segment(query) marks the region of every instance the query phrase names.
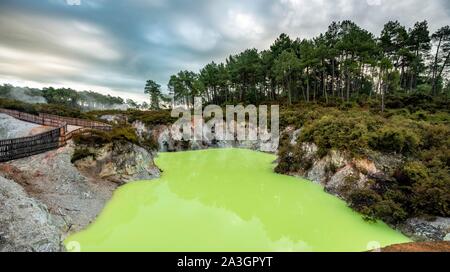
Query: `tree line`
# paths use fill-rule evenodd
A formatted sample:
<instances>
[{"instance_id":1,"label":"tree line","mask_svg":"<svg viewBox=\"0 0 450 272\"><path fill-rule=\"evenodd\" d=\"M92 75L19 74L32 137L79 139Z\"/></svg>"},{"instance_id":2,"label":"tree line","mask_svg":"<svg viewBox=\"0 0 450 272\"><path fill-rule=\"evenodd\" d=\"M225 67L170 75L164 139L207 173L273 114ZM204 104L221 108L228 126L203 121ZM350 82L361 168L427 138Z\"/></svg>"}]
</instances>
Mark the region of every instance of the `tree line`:
<instances>
[{"instance_id":1,"label":"tree line","mask_svg":"<svg viewBox=\"0 0 450 272\"><path fill-rule=\"evenodd\" d=\"M449 84L448 69L450 65L450 26L445 26L430 34L427 21L418 22L408 29L397 21L391 21L385 24L381 33L378 37L349 20L340 22L333 22L325 32L312 39L291 39L287 34L281 34L267 50L248 49L238 54L229 56L224 63L211 62L202 68L199 72L183 71L171 76L168 85L169 92L176 102L192 106L194 97L201 96L208 103L220 104L233 103L247 103L258 104L269 101L280 101L290 104L301 101L310 102L349 101L363 97L379 97L384 110L384 97L389 94L421 92L436 96L449 93ZM150 94L153 108L157 107L161 96L160 86L150 79L146 86L146 93Z\"/></svg>"},{"instance_id":2,"label":"tree line","mask_svg":"<svg viewBox=\"0 0 450 272\"><path fill-rule=\"evenodd\" d=\"M149 107L148 103L144 102L140 104L130 98L125 100L120 97L116 97L109 95L105 95L91 91L78 91L68 88L59 88L49 87L41 89L24 87L15 87L8 84L0 85L0 98L14 99L30 103L43 103L56 104L85 110L104 109L118 109L133 108L148 109Z\"/></svg>"}]
</instances>

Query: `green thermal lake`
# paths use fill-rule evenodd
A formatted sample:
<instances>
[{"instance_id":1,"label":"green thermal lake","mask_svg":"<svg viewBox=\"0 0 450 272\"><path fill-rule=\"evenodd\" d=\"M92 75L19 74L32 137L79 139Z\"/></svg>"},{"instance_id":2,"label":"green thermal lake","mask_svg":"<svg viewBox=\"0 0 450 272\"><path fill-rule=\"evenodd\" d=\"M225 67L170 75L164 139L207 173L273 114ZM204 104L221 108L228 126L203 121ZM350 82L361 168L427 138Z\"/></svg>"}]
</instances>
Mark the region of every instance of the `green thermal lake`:
<instances>
[{"instance_id":1,"label":"green thermal lake","mask_svg":"<svg viewBox=\"0 0 450 272\"><path fill-rule=\"evenodd\" d=\"M68 250L95 251L366 251L369 246L378 244L383 246L411 241L404 236L383 223L370 223L363 220L361 216L347 207L345 202L324 192L322 187L309 181L273 173L275 156L268 154L242 149L211 149L209 150L174 153L159 153L155 163L164 171L160 179L130 183L118 189L94 223L86 229L67 238L65 242Z\"/></svg>"}]
</instances>

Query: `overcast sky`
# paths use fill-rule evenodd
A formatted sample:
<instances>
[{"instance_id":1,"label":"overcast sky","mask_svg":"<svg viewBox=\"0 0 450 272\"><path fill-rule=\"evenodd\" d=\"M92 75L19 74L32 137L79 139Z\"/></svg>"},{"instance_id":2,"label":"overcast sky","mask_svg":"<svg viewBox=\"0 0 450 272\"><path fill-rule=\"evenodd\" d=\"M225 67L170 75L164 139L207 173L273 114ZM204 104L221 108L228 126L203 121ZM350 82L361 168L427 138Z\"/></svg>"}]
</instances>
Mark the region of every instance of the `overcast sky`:
<instances>
[{"instance_id":1,"label":"overcast sky","mask_svg":"<svg viewBox=\"0 0 450 272\"><path fill-rule=\"evenodd\" d=\"M237 53L247 48L267 49L280 33L286 33L293 37L309 38L325 31L330 22L349 19L377 35L387 20L398 20L409 28L418 20L428 20L431 31L450 23L450 0L260 0L249 1L239 0L48 0L0 0L0 83L37 87L52 86L70 87L79 90L87 89L142 101L145 97L143 91L145 80L154 79L165 89L170 75L185 69L196 71L210 61L224 61L228 55Z\"/></svg>"}]
</instances>

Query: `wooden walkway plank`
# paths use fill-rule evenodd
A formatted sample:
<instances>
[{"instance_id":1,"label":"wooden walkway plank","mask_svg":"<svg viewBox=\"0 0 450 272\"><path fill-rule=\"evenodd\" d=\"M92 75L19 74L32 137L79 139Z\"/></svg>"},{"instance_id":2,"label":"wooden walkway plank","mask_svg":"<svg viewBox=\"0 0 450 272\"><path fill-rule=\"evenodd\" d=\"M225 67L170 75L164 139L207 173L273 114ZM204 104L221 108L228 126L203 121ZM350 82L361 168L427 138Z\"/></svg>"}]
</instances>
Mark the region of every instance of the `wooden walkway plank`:
<instances>
[{"instance_id":1,"label":"wooden walkway plank","mask_svg":"<svg viewBox=\"0 0 450 272\"><path fill-rule=\"evenodd\" d=\"M39 113L39 115L35 115L7 109L0 108L0 112L11 116L17 119L33 123L54 127L52 130L31 136L11 139L0 140L0 162L4 162L34 155L58 148L66 145L68 140L72 139L73 135L80 133L85 133L94 130L112 131L112 126L104 123L76 118L63 117L55 115Z\"/></svg>"}]
</instances>

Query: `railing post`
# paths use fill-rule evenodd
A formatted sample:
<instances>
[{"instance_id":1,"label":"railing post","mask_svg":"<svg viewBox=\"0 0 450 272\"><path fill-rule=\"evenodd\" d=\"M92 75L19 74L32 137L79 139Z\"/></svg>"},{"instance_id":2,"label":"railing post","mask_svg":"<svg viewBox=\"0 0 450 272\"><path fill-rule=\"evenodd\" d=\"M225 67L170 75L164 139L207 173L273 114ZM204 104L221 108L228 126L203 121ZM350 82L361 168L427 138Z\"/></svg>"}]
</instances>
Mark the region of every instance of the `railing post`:
<instances>
[{"instance_id":1,"label":"railing post","mask_svg":"<svg viewBox=\"0 0 450 272\"><path fill-rule=\"evenodd\" d=\"M66 134L66 126L62 126L61 128L60 126L59 137L59 146L64 146L66 143L66 138L65 140Z\"/></svg>"}]
</instances>

